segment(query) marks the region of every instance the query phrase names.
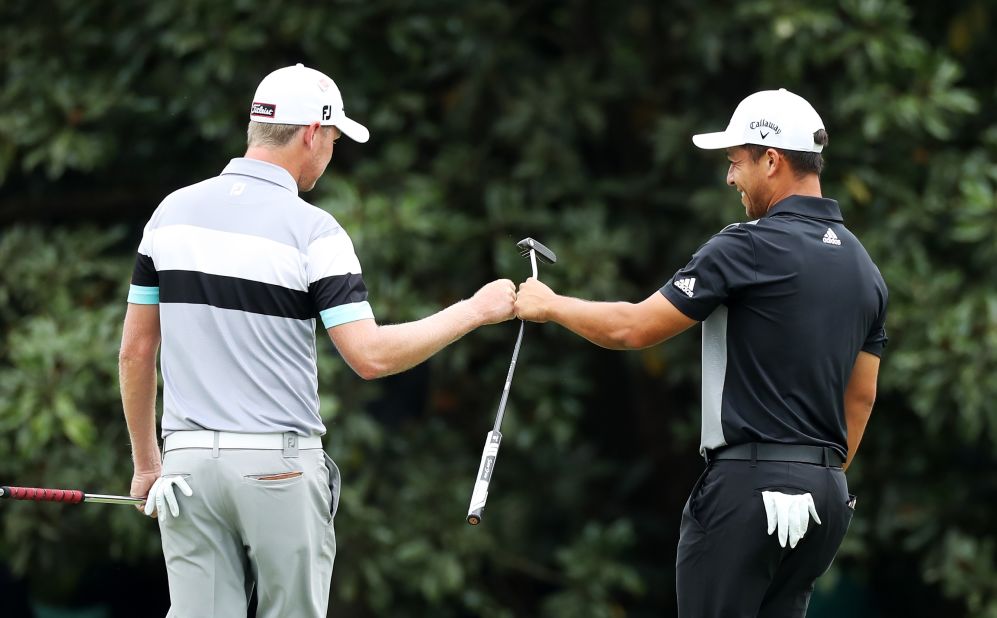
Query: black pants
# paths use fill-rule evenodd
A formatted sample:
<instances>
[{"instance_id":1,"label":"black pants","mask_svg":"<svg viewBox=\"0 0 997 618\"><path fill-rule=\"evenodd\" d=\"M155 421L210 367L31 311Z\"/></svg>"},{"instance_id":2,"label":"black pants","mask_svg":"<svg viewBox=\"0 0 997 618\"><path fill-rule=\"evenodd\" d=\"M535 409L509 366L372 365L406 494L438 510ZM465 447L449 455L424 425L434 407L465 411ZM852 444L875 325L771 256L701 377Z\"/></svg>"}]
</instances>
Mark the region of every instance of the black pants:
<instances>
[{"instance_id":1,"label":"black pants","mask_svg":"<svg viewBox=\"0 0 997 618\"><path fill-rule=\"evenodd\" d=\"M846 532L852 516L845 476L842 469L802 463L721 460L710 463L695 485L683 511L677 557L678 618L776 618L805 616L815 580L828 569ZM812 493L821 525L811 520L807 533L794 549L780 547L776 534L767 535L767 521L761 491L773 490L791 494Z\"/></svg>"}]
</instances>

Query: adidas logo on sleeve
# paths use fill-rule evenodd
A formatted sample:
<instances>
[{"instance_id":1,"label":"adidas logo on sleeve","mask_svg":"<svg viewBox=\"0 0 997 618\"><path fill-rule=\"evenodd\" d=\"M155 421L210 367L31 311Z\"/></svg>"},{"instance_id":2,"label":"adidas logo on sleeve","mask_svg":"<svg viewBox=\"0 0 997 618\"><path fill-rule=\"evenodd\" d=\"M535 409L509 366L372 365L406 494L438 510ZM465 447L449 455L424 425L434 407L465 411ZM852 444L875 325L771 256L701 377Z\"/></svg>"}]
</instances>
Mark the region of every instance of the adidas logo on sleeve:
<instances>
[{"instance_id":1,"label":"adidas logo on sleeve","mask_svg":"<svg viewBox=\"0 0 997 618\"><path fill-rule=\"evenodd\" d=\"M828 228L823 238L823 243L831 245L840 246L841 242L835 233L829 228Z\"/></svg>"},{"instance_id":2,"label":"adidas logo on sleeve","mask_svg":"<svg viewBox=\"0 0 997 618\"><path fill-rule=\"evenodd\" d=\"M692 277L693 278L685 278L674 281L674 286L681 290L683 292L689 297L693 297L696 278Z\"/></svg>"}]
</instances>

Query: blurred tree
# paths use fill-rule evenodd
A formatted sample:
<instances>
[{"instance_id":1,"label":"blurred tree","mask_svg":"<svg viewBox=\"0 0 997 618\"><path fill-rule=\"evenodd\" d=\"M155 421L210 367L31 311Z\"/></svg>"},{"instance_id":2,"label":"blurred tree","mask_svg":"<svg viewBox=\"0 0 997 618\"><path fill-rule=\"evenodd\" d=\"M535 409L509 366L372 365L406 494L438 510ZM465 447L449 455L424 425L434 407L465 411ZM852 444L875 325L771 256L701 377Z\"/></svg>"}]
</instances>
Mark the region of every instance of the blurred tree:
<instances>
[{"instance_id":1,"label":"blurred tree","mask_svg":"<svg viewBox=\"0 0 997 618\"><path fill-rule=\"evenodd\" d=\"M329 73L343 90L348 110L373 130L368 145L343 144L311 200L335 214L355 239L376 314L384 321L408 320L462 297L493 276L525 277L528 271L512 244L527 234L543 239L561 259L542 276L559 291L597 298L641 300L669 277L708 236L742 215L736 197L723 186L723 159L694 153L691 133L723 126L737 101L758 88L786 87L808 98L822 114L831 136L824 186L880 265L891 289L890 336L877 408L850 480L860 508L836 567L867 587L880 615L997 615L993 506L997 495L997 281L992 266L997 260L997 122L982 110L993 103L997 54L987 38L994 8L983 0L938 3L895 0L765 0L736 4L696 0L564 3L434 0L139 3L6 0L0 9L0 386L0 479L25 484L123 489L130 474L127 440L116 399L116 350L132 251L143 223L166 192L219 172L229 157L241 155L248 102L259 79L274 68L300 61ZM506 441L483 526L470 530L462 521L479 452L508 362L515 326L508 324L476 332L411 376L367 385L353 376L324 341L321 382L329 448L345 475L333 607L338 616L658 616L672 613L674 547L681 504L697 473L699 342L694 333L640 354L606 353L554 327L529 327L505 427ZM137 565L158 560L156 526L126 508L0 504L0 553L17 574L31 573L37 598L52 602L77 600L83 572L110 559Z\"/></svg>"}]
</instances>

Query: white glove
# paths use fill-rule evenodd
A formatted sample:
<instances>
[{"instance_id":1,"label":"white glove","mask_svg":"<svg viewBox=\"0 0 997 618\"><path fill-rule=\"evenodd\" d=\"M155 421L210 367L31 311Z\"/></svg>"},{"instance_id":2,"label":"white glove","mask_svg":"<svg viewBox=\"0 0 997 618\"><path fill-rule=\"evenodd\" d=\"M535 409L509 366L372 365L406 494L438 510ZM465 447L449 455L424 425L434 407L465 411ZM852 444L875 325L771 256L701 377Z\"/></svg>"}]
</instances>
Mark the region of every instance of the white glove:
<instances>
[{"instance_id":1,"label":"white glove","mask_svg":"<svg viewBox=\"0 0 997 618\"><path fill-rule=\"evenodd\" d=\"M767 534L771 535L778 527L778 539L781 546L786 548L787 536L791 548L795 548L801 538L807 533L810 515L819 526L821 522L815 508L815 503L810 493L794 495L771 491L763 491L762 495L767 517Z\"/></svg>"},{"instance_id":2,"label":"white glove","mask_svg":"<svg viewBox=\"0 0 997 618\"><path fill-rule=\"evenodd\" d=\"M144 513L149 516L165 513L167 503L170 512L175 519L179 514L179 505L174 492L174 485L178 487L185 496L192 496L192 490L186 481L182 476L174 475L170 476L163 476L156 480L149 492L145 504Z\"/></svg>"}]
</instances>

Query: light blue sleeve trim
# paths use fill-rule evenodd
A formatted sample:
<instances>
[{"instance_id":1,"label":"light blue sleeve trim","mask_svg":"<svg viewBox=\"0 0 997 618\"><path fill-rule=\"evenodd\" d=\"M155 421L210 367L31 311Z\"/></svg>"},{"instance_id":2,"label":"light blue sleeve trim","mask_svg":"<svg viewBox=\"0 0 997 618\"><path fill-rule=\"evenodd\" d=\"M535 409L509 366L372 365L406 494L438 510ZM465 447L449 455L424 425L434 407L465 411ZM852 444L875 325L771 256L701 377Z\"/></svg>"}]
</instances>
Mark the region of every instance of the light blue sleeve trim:
<instances>
[{"instance_id":1,"label":"light blue sleeve trim","mask_svg":"<svg viewBox=\"0 0 997 618\"><path fill-rule=\"evenodd\" d=\"M159 304L159 286L154 287L131 285L127 299L127 303L150 305Z\"/></svg>"},{"instance_id":2,"label":"light blue sleeve trim","mask_svg":"<svg viewBox=\"0 0 997 618\"><path fill-rule=\"evenodd\" d=\"M367 301L362 301L341 305L320 311L320 315L326 329L331 328L346 323L366 319L373 319L374 317L371 307Z\"/></svg>"}]
</instances>

